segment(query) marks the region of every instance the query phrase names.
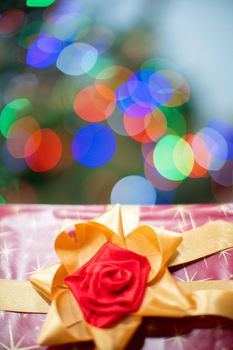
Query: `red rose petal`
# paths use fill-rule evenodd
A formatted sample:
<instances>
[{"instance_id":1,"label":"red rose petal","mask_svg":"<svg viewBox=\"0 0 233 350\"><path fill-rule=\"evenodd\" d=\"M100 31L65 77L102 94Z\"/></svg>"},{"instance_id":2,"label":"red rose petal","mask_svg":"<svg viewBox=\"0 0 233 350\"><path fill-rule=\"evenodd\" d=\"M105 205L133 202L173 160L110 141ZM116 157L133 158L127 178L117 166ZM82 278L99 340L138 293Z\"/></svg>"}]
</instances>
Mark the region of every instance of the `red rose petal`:
<instances>
[{"instance_id":1,"label":"red rose petal","mask_svg":"<svg viewBox=\"0 0 233 350\"><path fill-rule=\"evenodd\" d=\"M140 306L143 299L147 282L150 266L147 258L143 256L126 249L121 248L111 243L105 243L95 256L74 273L65 278L65 282L71 290L79 305L87 322L97 327L102 328L110 327L124 317L129 313L136 312Z\"/></svg>"}]
</instances>

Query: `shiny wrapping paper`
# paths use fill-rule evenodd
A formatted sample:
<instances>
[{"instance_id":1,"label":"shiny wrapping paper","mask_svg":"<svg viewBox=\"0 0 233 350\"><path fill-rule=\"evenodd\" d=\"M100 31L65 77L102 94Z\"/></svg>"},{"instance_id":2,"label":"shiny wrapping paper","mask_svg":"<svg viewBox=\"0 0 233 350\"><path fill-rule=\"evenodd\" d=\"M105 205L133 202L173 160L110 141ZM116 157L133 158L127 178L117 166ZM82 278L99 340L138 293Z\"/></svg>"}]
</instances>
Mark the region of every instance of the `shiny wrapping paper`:
<instances>
[{"instance_id":1,"label":"shiny wrapping paper","mask_svg":"<svg viewBox=\"0 0 233 350\"><path fill-rule=\"evenodd\" d=\"M0 279L21 279L26 280L34 272L57 262L57 258L53 249L54 239L61 230L74 220L90 220L106 210L106 206L1 206L0 211L1 218L0 229ZM128 349L233 349L233 321L212 317L201 316L197 318L181 319L147 318L128 345ZM183 232L212 221L220 219L233 222L233 205L186 206L169 206L141 207L140 214L140 224L148 224L178 232ZM22 348L54 349L56 347L36 346L36 340L43 323L45 315L11 313L7 312L1 312L0 317L0 349ZM233 250L229 249L223 252L218 253L182 267L170 269L178 281L187 281L221 279L233 279ZM77 349L93 349L93 343L78 345ZM73 345L58 347L60 349L74 349Z\"/></svg>"}]
</instances>

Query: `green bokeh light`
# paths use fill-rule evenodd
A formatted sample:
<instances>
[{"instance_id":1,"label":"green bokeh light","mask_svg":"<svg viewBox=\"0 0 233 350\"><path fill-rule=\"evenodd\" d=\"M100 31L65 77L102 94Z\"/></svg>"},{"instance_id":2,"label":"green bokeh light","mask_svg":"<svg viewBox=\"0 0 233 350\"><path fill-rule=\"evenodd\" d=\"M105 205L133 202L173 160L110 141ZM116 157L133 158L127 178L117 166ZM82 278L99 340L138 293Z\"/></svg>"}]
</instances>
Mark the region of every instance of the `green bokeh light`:
<instances>
[{"instance_id":1,"label":"green bokeh light","mask_svg":"<svg viewBox=\"0 0 233 350\"><path fill-rule=\"evenodd\" d=\"M191 148L187 142L183 139L176 135L169 135L164 137L158 142L156 146L153 154L153 158L154 164L157 170L161 175L170 180L179 181L184 179L189 176L192 170L194 162L194 157L193 152Z\"/></svg>"},{"instance_id":2,"label":"green bokeh light","mask_svg":"<svg viewBox=\"0 0 233 350\"><path fill-rule=\"evenodd\" d=\"M31 105L30 101L26 98L19 98L21 99L16 99L9 102L3 109L0 116L0 130L3 136L7 138L11 127L14 124L15 120L16 120L24 116L28 116L31 110Z\"/></svg>"},{"instance_id":3,"label":"green bokeh light","mask_svg":"<svg viewBox=\"0 0 233 350\"><path fill-rule=\"evenodd\" d=\"M187 177L189 176L193 168L194 164L194 154L191 147L188 142L187 142L182 138L180 138L180 139L176 144L174 149L173 156L174 163L176 167L181 173Z\"/></svg>"},{"instance_id":4,"label":"green bokeh light","mask_svg":"<svg viewBox=\"0 0 233 350\"><path fill-rule=\"evenodd\" d=\"M54 3L57 0L27 0L26 3L27 6L32 7L46 7Z\"/></svg>"},{"instance_id":5,"label":"green bokeh light","mask_svg":"<svg viewBox=\"0 0 233 350\"><path fill-rule=\"evenodd\" d=\"M187 132L187 124L184 117L178 109L174 108L170 108L165 106L161 106L160 108L162 112L163 112L167 120L167 133L169 134L173 134L177 135L181 137L185 135Z\"/></svg>"},{"instance_id":6,"label":"green bokeh light","mask_svg":"<svg viewBox=\"0 0 233 350\"><path fill-rule=\"evenodd\" d=\"M7 203L6 202L5 198L0 194L0 205Z\"/></svg>"}]
</instances>

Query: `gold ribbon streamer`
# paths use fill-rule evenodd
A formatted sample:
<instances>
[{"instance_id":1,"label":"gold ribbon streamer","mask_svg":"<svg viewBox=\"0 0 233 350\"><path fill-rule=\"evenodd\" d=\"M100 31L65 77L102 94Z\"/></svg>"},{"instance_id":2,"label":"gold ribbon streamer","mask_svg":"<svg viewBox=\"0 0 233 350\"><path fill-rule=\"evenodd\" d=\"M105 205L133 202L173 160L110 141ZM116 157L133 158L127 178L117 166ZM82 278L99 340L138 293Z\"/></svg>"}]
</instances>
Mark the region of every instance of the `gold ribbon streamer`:
<instances>
[{"instance_id":1,"label":"gold ribbon streamer","mask_svg":"<svg viewBox=\"0 0 233 350\"><path fill-rule=\"evenodd\" d=\"M218 315L232 319L233 319L233 281L227 280L220 280L216 281L202 281L182 282L178 282L178 284L181 288L185 292L190 294L195 303L195 308L189 312L190 316L213 315Z\"/></svg>"},{"instance_id":2,"label":"gold ribbon streamer","mask_svg":"<svg viewBox=\"0 0 233 350\"><path fill-rule=\"evenodd\" d=\"M36 292L31 283L27 281L12 280L8 280L0 279L0 310L15 312L36 313L47 313L49 309L49 304L47 300L41 295ZM229 280L213 280L209 281L203 281L181 282L177 282L183 291L187 293L195 292L203 290L208 291L212 290L223 291L233 291L233 281Z\"/></svg>"},{"instance_id":3,"label":"gold ribbon streamer","mask_svg":"<svg viewBox=\"0 0 233 350\"><path fill-rule=\"evenodd\" d=\"M210 280L208 281L199 281L181 282L177 282L180 287L186 292L191 292L199 290L215 290L213 289L220 290L224 290L233 291L233 281L229 280Z\"/></svg>"},{"instance_id":4,"label":"gold ribbon streamer","mask_svg":"<svg viewBox=\"0 0 233 350\"><path fill-rule=\"evenodd\" d=\"M0 279L0 310L16 312L41 313L47 313L49 309L49 305L32 286L30 282L26 281L14 280L6 280Z\"/></svg>"},{"instance_id":5,"label":"gold ribbon streamer","mask_svg":"<svg viewBox=\"0 0 233 350\"><path fill-rule=\"evenodd\" d=\"M190 262L221 251L233 247L233 224L225 221L219 220L220 221L215 221L186 232L182 234L183 238L182 242L177 249L176 257L170 261L169 266L174 266L185 263Z\"/></svg>"},{"instance_id":6,"label":"gold ribbon streamer","mask_svg":"<svg viewBox=\"0 0 233 350\"><path fill-rule=\"evenodd\" d=\"M186 314L191 316L210 315L214 315L228 318L233 320L233 305L232 301L233 297L233 289L231 286L231 290L219 289L213 289L201 290L193 291L191 295L192 298L195 303L195 308Z\"/></svg>"}]
</instances>

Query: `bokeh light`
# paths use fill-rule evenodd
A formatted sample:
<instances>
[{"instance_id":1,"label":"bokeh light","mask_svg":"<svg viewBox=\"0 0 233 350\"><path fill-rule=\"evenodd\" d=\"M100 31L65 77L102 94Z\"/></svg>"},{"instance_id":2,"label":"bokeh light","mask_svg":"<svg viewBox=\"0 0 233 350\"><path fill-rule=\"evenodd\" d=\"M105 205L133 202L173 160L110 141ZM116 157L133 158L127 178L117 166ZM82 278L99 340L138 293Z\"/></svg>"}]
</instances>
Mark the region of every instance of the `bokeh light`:
<instances>
[{"instance_id":1,"label":"bokeh light","mask_svg":"<svg viewBox=\"0 0 233 350\"><path fill-rule=\"evenodd\" d=\"M155 143L153 142L149 142L151 143L142 143L141 145L141 149L142 155L144 162L152 167L154 167L154 164L153 155L155 147Z\"/></svg>"},{"instance_id":2,"label":"bokeh light","mask_svg":"<svg viewBox=\"0 0 233 350\"><path fill-rule=\"evenodd\" d=\"M172 99L173 95L173 90L171 85L168 79L165 77L159 72L156 72L150 75L148 82L148 85L152 96L159 106L160 105L165 105ZM144 71L142 71L142 74L144 74Z\"/></svg>"},{"instance_id":3,"label":"bokeh light","mask_svg":"<svg viewBox=\"0 0 233 350\"><path fill-rule=\"evenodd\" d=\"M153 156L155 167L161 175L170 180L179 181L184 179L189 176L192 170L194 162L194 157L193 152L191 148L187 142L183 139L177 136L173 135L169 135L162 138L157 144L155 148Z\"/></svg>"},{"instance_id":4,"label":"bokeh light","mask_svg":"<svg viewBox=\"0 0 233 350\"><path fill-rule=\"evenodd\" d=\"M0 129L3 136L7 138L8 136L9 131L13 123L18 119L25 116L29 115L31 111L31 104L29 100L25 98L19 98L21 99L16 99L9 102L3 109L0 116Z\"/></svg>"},{"instance_id":5,"label":"bokeh light","mask_svg":"<svg viewBox=\"0 0 233 350\"><path fill-rule=\"evenodd\" d=\"M144 169L145 177L152 183L155 188L160 190L163 191L172 191L176 189L181 183L181 181L176 181L170 180L166 178L159 173L154 166L154 161L153 157L155 145L154 143L144 143L141 148L143 157L144 159Z\"/></svg>"},{"instance_id":6,"label":"bokeh light","mask_svg":"<svg viewBox=\"0 0 233 350\"><path fill-rule=\"evenodd\" d=\"M68 42L73 39L79 39L83 37L89 29L91 24L91 19L85 15L81 14L75 15L77 14L70 12L72 13L64 13L59 16L54 16L51 18L49 17L43 25L42 31L46 33L51 35L63 41L67 41Z\"/></svg>"},{"instance_id":7,"label":"bokeh light","mask_svg":"<svg viewBox=\"0 0 233 350\"><path fill-rule=\"evenodd\" d=\"M0 194L0 205L7 203L6 202L6 201L2 194Z\"/></svg>"},{"instance_id":8,"label":"bokeh light","mask_svg":"<svg viewBox=\"0 0 233 350\"><path fill-rule=\"evenodd\" d=\"M111 193L111 203L116 204L116 203L123 204L139 204L144 205L155 204L156 200L156 192L154 188L150 182L141 176L135 176L131 175L123 178L118 181L114 186Z\"/></svg>"},{"instance_id":9,"label":"bokeh light","mask_svg":"<svg viewBox=\"0 0 233 350\"><path fill-rule=\"evenodd\" d=\"M218 184L224 186L232 186L233 184L233 158L232 160L228 160L219 170L215 171L211 171L209 172L212 179Z\"/></svg>"},{"instance_id":10,"label":"bokeh light","mask_svg":"<svg viewBox=\"0 0 233 350\"><path fill-rule=\"evenodd\" d=\"M187 131L187 124L185 118L181 112L181 111L176 108L172 108L165 106L161 106L160 109L163 113L166 118L167 124L167 133L177 135L181 137L185 135Z\"/></svg>"},{"instance_id":11,"label":"bokeh light","mask_svg":"<svg viewBox=\"0 0 233 350\"><path fill-rule=\"evenodd\" d=\"M97 50L92 46L88 44L78 42L80 43L75 43L65 47L60 54L57 60L57 68L65 74L73 76L79 76L84 74L90 71L95 64L98 56Z\"/></svg>"},{"instance_id":12,"label":"bokeh light","mask_svg":"<svg viewBox=\"0 0 233 350\"><path fill-rule=\"evenodd\" d=\"M14 33L18 31L23 24L25 19L25 15L23 10L16 9L12 9L3 13L0 18L0 36L6 36Z\"/></svg>"},{"instance_id":13,"label":"bokeh light","mask_svg":"<svg viewBox=\"0 0 233 350\"><path fill-rule=\"evenodd\" d=\"M156 108L158 104L153 98L147 84L148 77L145 72L138 72L132 76L116 90L116 97L118 106L123 112L129 116L134 117L140 117L144 116L148 114ZM146 72L151 75L153 73L149 71L150 73Z\"/></svg>"},{"instance_id":14,"label":"bokeh light","mask_svg":"<svg viewBox=\"0 0 233 350\"><path fill-rule=\"evenodd\" d=\"M80 128L76 134L72 144L72 152L74 157L76 161L83 165L87 167L98 167L104 165L110 161L114 155L116 148L116 139L112 130L108 127L102 124L94 123Z\"/></svg>"},{"instance_id":15,"label":"bokeh light","mask_svg":"<svg viewBox=\"0 0 233 350\"><path fill-rule=\"evenodd\" d=\"M42 31L68 43L79 40L87 34L91 27L93 20L83 12L82 5L80 1L67 0L65 1L59 1L56 5L49 8L44 12L43 16L44 20L43 24Z\"/></svg>"},{"instance_id":16,"label":"bokeh light","mask_svg":"<svg viewBox=\"0 0 233 350\"><path fill-rule=\"evenodd\" d=\"M160 109L155 109L154 111L144 117L138 118L133 118L127 115L124 115L124 126L129 136L131 136L134 140L145 143L158 140L164 135L167 129L167 122L165 117L163 113Z\"/></svg>"},{"instance_id":17,"label":"bokeh light","mask_svg":"<svg viewBox=\"0 0 233 350\"><path fill-rule=\"evenodd\" d=\"M233 159L233 126L227 123L222 120L218 119L212 119L207 125L207 127L213 129L219 133L224 138L227 145L228 151L226 159L231 160L229 159Z\"/></svg>"},{"instance_id":18,"label":"bokeh light","mask_svg":"<svg viewBox=\"0 0 233 350\"><path fill-rule=\"evenodd\" d=\"M57 134L53 130L47 129L41 129L34 132L29 138L26 143L25 148L25 158L27 165L28 163L29 168L36 172L44 172L49 170L53 168L57 165L61 158L62 154L62 145L60 140Z\"/></svg>"},{"instance_id":19,"label":"bokeh light","mask_svg":"<svg viewBox=\"0 0 233 350\"><path fill-rule=\"evenodd\" d=\"M207 177L208 172L207 170L211 160L210 155L207 149L207 148L201 138L200 138L196 135L192 134L188 134L184 136L184 139L188 142L191 147L194 154L194 164L192 170L192 171L189 175L190 178L196 178ZM207 166L203 167L198 163L198 159L200 163L200 159L202 159L202 164L204 164Z\"/></svg>"},{"instance_id":20,"label":"bokeh light","mask_svg":"<svg viewBox=\"0 0 233 350\"><path fill-rule=\"evenodd\" d=\"M145 126L146 132L151 140L153 141L157 141L158 140L166 133L167 129L167 120L164 114L161 109L157 109L145 117Z\"/></svg>"},{"instance_id":21,"label":"bokeh light","mask_svg":"<svg viewBox=\"0 0 233 350\"><path fill-rule=\"evenodd\" d=\"M49 6L55 2L57 0L26 0L26 5L30 7L45 7Z\"/></svg>"},{"instance_id":22,"label":"bokeh light","mask_svg":"<svg viewBox=\"0 0 233 350\"><path fill-rule=\"evenodd\" d=\"M40 36L29 46L26 58L26 63L30 66L34 68L46 68L52 65L56 62L57 58L63 47L63 43L58 39L48 35L44 34L40 34Z\"/></svg>"},{"instance_id":23,"label":"bokeh light","mask_svg":"<svg viewBox=\"0 0 233 350\"><path fill-rule=\"evenodd\" d=\"M23 117L23 118L16 120L9 130L8 135L7 143L7 147L11 155L15 158L22 158L30 156L33 151L30 153L26 153L25 155L25 146L30 136L38 130L41 128L35 119L31 117Z\"/></svg>"},{"instance_id":24,"label":"bokeh light","mask_svg":"<svg viewBox=\"0 0 233 350\"><path fill-rule=\"evenodd\" d=\"M76 16L83 11L83 6L80 1L66 0L59 0L61 1L57 1L57 3L50 7L46 9L43 13L43 18L47 21L51 22L52 24L57 18L61 18L64 14L65 15L73 14L73 16Z\"/></svg>"},{"instance_id":25,"label":"bokeh light","mask_svg":"<svg viewBox=\"0 0 233 350\"><path fill-rule=\"evenodd\" d=\"M190 98L190 92L188 84L185 80L181 75L174 71L166 70L162 70L158 72L169 82L169 83L173 92L173 94L169 100L168 99L165 106L174 107L180 106L187 102Z\"/></svg>"},{"instance_id":26,"label":"bokeh light","mask_svg":"<svg viewBox=\"0 0 233 350\"><path fill-rule=\"evenodd\" d=\"M76 97L74 103L74 110L78 117L84 120L91 122L98 122L107 119L113 112L115 108L115 96L113 90L106 86L102 84L95 84L86 87L79 92Z\"/></svg>"},{"instance_id":27,"label":"bokeh light","mask_svg":"<svg viewBox=\"0 0 233 350\"><path fill-rule=\"evenodd\" d=\"M189 98L189 91L188 86L181 76L174 72L165 70L163 71L155 71L151 68L146 70L142 70L133 75L123 84L116 91L117 102L120 109L128 115L132 117L140 117L144 116L160 106L165 106L174 107L179 106L187 102Z\"/></svg>"},{"instance_id":28,"label":"bokeh light","mask_svg":"<svg viewBox=\"0 0 233 350\"><path fill-rule=\"evenodd\" d=\"M170 180L161 175L155 168L150 166L149 164L145 163L144 168L144 170L145 176L156 189L163 191L172 191L176 189L180 184L181 183L180 181L176 181Z\"/></svg>"},{"instance_id":29,"label":"bokeh light","mask_svg":"<svg viewBox=\"0 0 233 350\"><path fill-rule=\"evenodd\" d=\"M205 127L197 133L197 138L195 138L193 142L195 146L198 141L200 137L203 143L204 141L205 147L206 147L211 158L208 165L208 169L216 171L222 168L228 156L228 148L227 143L223 136L216 130L212 128L206 127ZM206 158L204 158L204 164L203 162L203 158L199 157L196 161L203 167L205 167L205 164Z\"/></svg>"},{"instance_id":30,"label":"bokeh light","mask_svg":"<svg viewBox=\"0 0 233 350\"><path fill-rule=\"evenodd\" d=\"M140 118L132 118L132 117L125 114L124 117L124 125L125 129L130 137L137 141L142 142L151 142L151 140L145 129L145 119L144 117Z\"/></svg>"},{"instance_id":31,"label":"bokeh light","mask_svg":"<svg viewBox=\"0 0 233 350\"><path fill-rule=\"evenodd\" d=\"M105 68L104 68L95 76L97 83L101 83L110 88L114 90L116 89L126 81L130 78L129 77L133 75L133 72L129 69L127 67L110 65Z\"/></svg>"}]
</instances>

